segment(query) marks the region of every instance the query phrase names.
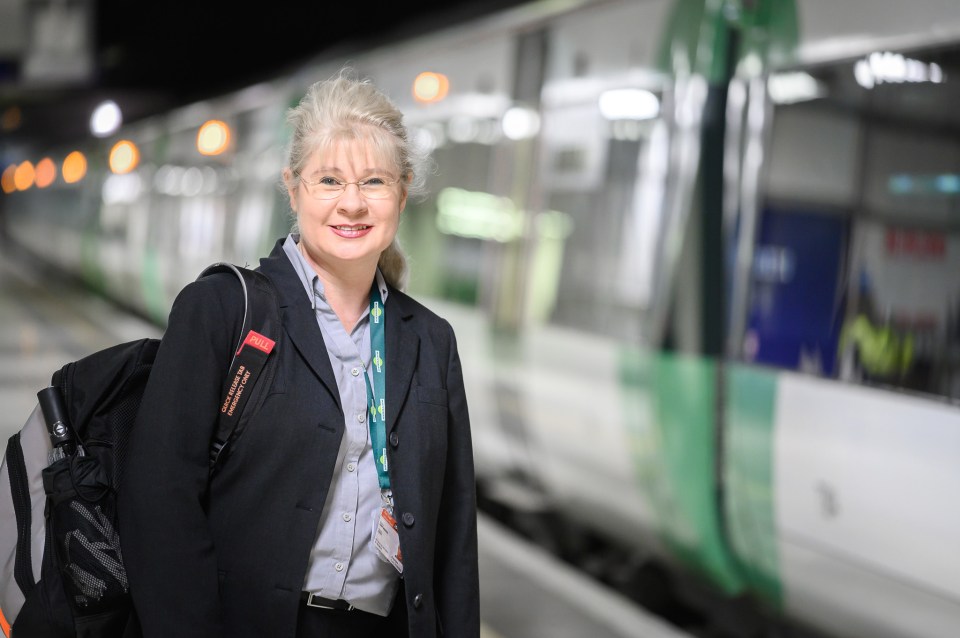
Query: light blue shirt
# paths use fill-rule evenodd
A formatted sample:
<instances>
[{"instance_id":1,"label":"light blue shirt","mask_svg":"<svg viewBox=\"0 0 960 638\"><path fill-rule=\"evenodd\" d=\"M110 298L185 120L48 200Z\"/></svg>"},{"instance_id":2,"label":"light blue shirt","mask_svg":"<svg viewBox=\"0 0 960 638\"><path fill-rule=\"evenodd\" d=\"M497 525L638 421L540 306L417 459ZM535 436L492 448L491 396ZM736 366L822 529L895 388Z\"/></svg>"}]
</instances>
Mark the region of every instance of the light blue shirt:
<instances>
[{"instance_id":1,"label":"light blue shirt","mask_svg":"<svg viewBox=\"0 0 960 638\"><path fill-rule=\"evenodd\" d=\"M326 300L323 283L298 249L299 236L290 234L282 246L299 276L314 309L336 380L345 421L345 432L342 438L327 499L321 516L317 539L312 549L303 590L327 598L345 600L362 610L383 616L388 615L399 584L399 575L394 567L380 559L371 541L381 506L381 496L369 434L367 392L363 374L369 374L372 385L369 310L365 311L349 335ZM378 269L375 279L386 307L387 287Z\"/></svg>"}]
</instances>

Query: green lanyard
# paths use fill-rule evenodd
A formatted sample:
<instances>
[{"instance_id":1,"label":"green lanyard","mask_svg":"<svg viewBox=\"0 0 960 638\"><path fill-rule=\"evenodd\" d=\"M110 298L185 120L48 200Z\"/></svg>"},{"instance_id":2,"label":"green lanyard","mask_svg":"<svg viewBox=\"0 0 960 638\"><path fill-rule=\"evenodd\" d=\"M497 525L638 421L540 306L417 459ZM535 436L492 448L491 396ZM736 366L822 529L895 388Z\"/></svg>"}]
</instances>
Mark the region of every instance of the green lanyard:
<instances>
[{"instance_id":1,"label":"green lanyard","mask_svg":"<svg viewBox=\"0 0 960 638\"><path fill-rule=\"evenodd\" d=\"M369 426L371 442L380 486L381 490L388 490L390 486L387 458L386 443L385 397L385 346L384 327L385 321L384 304L375 280L370 293L370 311L371 355L373 386L371 386L369 375L363 374L366 384L369 409Z\"/></svg>"}]
</instances>

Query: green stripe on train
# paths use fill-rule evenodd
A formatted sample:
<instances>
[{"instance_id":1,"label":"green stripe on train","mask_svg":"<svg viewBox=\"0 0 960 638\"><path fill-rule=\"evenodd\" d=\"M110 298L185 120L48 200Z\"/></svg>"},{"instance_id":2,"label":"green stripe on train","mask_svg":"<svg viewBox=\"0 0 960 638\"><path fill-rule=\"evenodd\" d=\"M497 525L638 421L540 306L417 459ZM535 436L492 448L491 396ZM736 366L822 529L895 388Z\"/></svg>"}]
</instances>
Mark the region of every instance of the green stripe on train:
<instances>
[{"instance_id":1,"label":"green stripe on train","mask_svg":"<svg viewBox=\"0 0 960 638\"><path fill-rule=\"evenodd\" d=\"M700 569L727 593L738 593L744 586L723 536L714 486L716 473L716 439L714 430L716 397L715 389L716 367L712 360L668 353L656 357L653 383L656 423L661 429L666 475L671 491L671 499L662 503L670 514L666 520L670 543L678 557L692 566Z\"/></svg>"},{"instance_id":2,"label":"green stripe on train","mask_svg":"<svg viewBox=\"0 0 960 638\"><path fill-rule=\"evenodd\" d=\"M631 434L639 484L653 509L662 541L675 558L710 581L725 593L733 595L742 592L746 583L726 542L715 491L716 461L716 442L714 428L716 366L714 362L706 359L666 353L646 354L634 351L621 357L621 376L627 400L626 422ZM645 409L630 409L639 405L646 405Z\"/></svg>"},{"instance_id":3,"label":"green stripe on train","mask_svg":"<svg viewBox=\"0 0 960 638\"><path fill-rule=\"evenodd\" d=\"M662 70L679 78L694 74L702 76L711 84L723 84L727 83L725 59L730 42L730 30L738 32L739 45L736 54L738 61L750 56L759 62L775 61L781 64L795 54L798 38L796 0L756 0L752 2L741 0L679 0L673 7L665 29L665 36L660 44L658 65Z\"/></svg>"},{"instance_id":4,"label":"green stripe on train","mask_svg":"<svg viewBox=\"0 0 960 638\"><path fill-rule=\"evenodd\" d=\"M661 540L674 557L727 594L736 596L747 588L777 608L782 607L782 591L777 554L772 482L773 435L777 380L774 372L731 364L727 372L724 416L723 499L717 499L716 362L707 359L673 354L634 351L621 355L620 375L624 390L626 425L629 431L638 484L651 506Z\"/></svg>"},{"instance_id":5,"label":"green stripe on train","mask_svg":"<svg viewBox=\"0 0 960 638\"><path fill-rule=\"evenodd\" d=\"M727 367L725 409L725 462L723 479L726 486L725 513L729 540L751 589L778 608L782 607L782 593L777 548L774 501L773 470L774 420L778 377L776 371L730 363Z\"/></svg>"}]
</instances>

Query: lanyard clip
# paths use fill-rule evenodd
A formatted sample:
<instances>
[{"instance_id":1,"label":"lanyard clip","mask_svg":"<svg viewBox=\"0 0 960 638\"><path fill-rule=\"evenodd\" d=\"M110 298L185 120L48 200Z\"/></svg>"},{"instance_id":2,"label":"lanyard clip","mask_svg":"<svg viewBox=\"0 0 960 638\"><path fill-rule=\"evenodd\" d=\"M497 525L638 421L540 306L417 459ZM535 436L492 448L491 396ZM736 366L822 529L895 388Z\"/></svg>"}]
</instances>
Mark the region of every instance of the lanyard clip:
<instances>
[{"instance_id":1,"label":"lanyard clip","mask_svg":"<svg viewBox=\"0 0 960 638\"><path fill-rule=\"evenodd\" d=\"M393 500L392 489L381 489L381 499L383 506L388 512L392 513L394 505Z\"/></svg>"}]
</instances>

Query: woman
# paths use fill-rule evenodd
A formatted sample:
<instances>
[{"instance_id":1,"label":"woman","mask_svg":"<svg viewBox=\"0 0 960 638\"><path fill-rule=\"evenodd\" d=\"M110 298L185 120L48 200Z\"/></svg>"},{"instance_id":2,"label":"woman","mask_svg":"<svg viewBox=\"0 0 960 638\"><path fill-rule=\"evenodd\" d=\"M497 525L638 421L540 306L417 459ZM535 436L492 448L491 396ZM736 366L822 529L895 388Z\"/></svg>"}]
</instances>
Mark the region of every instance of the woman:
<instances>
[{"instance_id":1,"label":"woman","mask_svg":"<svg viewBox=\"0 0 960 638\"><path fill-rule=\"evenodd\" d=\"M294 132L283 180L296 221L293 233L280 240L259 268L279 290L283 329L273 354L278 367L264 400L232 447L230 458L210 478L208 456L226 368L241 324L243 303L239 287L225 275L204 278L187 286L178 296L144 396L130 450L120 504L122 545L136 607L145 636L386 637L479 636L475 490L468 414L456 341L449 324L398 290L405 266L395 236L407 198L422 182L400 112L372 84L342 75L313 86L288 118Z\"/></svg>"}]
</instances>

